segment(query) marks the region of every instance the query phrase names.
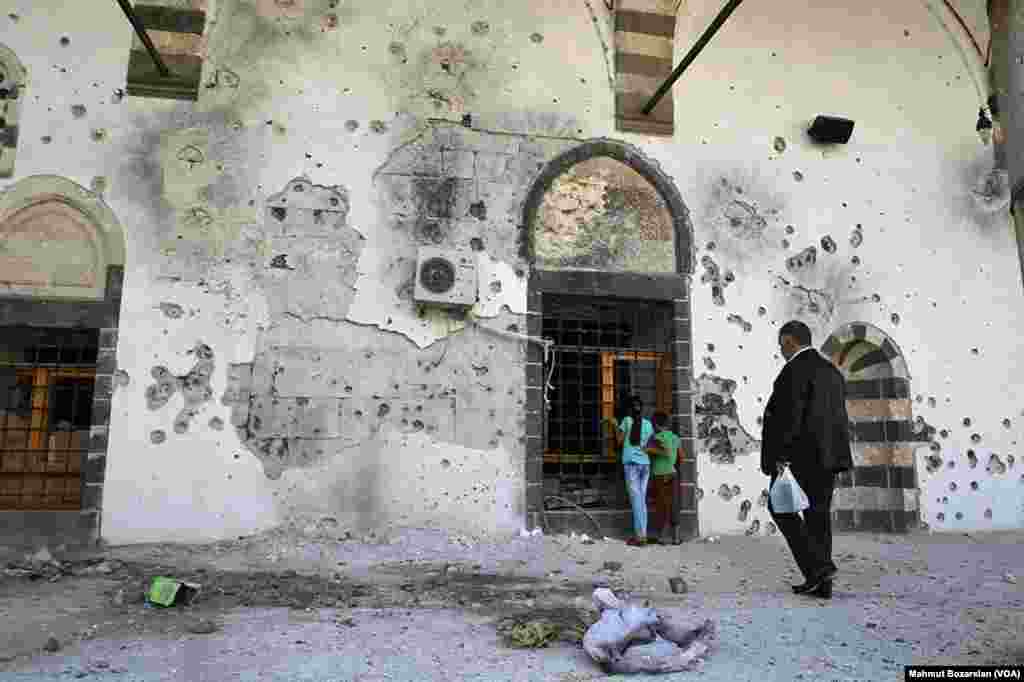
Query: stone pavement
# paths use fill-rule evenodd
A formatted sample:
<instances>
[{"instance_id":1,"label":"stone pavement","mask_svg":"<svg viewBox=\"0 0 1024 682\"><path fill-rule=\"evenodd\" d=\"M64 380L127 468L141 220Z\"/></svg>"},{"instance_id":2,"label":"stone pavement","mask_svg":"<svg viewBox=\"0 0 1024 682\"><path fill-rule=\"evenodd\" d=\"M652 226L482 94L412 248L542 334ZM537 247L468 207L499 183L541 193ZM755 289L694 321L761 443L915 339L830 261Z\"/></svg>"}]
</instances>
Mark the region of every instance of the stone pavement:
<instances>
[{"instance_id":1,"label":"stone pavement","mask_svg":"<svg viewBox=\"0 0 1024 682\"><path fill-rule=\"evenodd\" d=\"M713 618L719 626L719 647L700 672L659 676L663 679L744 680L900 680L906 663L1024 664L1024 592L1016 577L1024 559L1023 532L889 536L854 534L837 536L835 546L841 572L831 601L791 595L786 581L796 581L793 564L780 537L730 537L669 547L628 548L620 541L583 542L565 537L521 538L499 541L449 537L433 531L395 531L389 538L358 541L280 533L202 547L146 546L106 548L102 565L36 579L10 574L0 580L0 658L0 679L12 681L86 679L150 680L550 680L621 679L604 675L571 640L537 650L510 648L500 633L506 618L594 619L588 596L597 583L688 619ZM145 608L139 595L150 576L171 574L205 584L195 606L162 610ZM684 577L687 593L670 593L669 577ZM57 652L44 650L50 635L61 645Z\"/></svg>"}]
</instances>

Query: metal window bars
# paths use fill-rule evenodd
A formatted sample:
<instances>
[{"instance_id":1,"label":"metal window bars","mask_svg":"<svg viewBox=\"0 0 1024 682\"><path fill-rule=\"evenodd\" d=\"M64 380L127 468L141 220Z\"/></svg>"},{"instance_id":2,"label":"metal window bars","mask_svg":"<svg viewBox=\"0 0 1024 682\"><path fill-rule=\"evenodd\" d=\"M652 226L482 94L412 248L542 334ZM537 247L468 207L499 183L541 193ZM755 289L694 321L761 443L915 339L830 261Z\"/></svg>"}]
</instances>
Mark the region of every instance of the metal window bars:
<instances>
[{"instance_id":1,"label":"metal window bars","mask_svg":"<svg viewBox=\"0 0 1024 682\"><path fill-rule=\"evenodd\" d=\"M98 348L98 330L0 327L0 509L37 510L72 510L81 508L81 463L88 449Z\"/></svg>"},{"instance_id":2,"label":"metal window bars","mask_svg":"<svg viewBox=\"0 0 1024 682\"><path fill-rule=\"evenodd\" d=\"M551 295L543 296L542 336L554 340L552 386L545 423L544 482L545 508L550 510L567 507L565 500L586 508L622 509L629 508L620 455L605 420L613 416L620 419L628 413L628 397L637 394L644 402L644 416L650 418L656 410L671 412L671 347L672 309L668 304L643 301L594 299L585 296Z\"/></svg>"}]
</instances>

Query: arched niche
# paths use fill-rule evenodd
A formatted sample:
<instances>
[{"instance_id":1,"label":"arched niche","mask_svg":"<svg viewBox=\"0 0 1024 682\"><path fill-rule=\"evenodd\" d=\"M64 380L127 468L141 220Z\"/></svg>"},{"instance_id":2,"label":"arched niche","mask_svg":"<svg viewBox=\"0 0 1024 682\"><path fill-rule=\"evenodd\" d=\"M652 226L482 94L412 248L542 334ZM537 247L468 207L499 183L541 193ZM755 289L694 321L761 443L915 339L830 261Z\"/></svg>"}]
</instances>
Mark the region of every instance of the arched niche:
<instances>
[{"instance_id":1,"label":"arched niche","mask_svg":"<svg viewBox=\"0 0 1024 682\"><path fill-rule=\"evenodd\" d=\"M32 176L16 183L0 194L0 295L42 298L63 298L103 300L106 294L108 268L123 266L125 258L124 233L115 216L99 197L71 181L57 176Z\"/></svg>"},{"instance_id":2,"label":"arched niche","mask_svg":"<svg viewBox=\"0 0 1024 682\"><path fill-rule=\"evenodd\" d=\"M13 176L17 147L21 104L24 99L27 73L24 67L14 52L4 45L0 43L0 177L9 177Z\"/></svg>"},{"instance_id":3,"label":"arched niche","mask_svg":"<svg viewBox=\"0 0 1024 682\"><path fill-rule=\"evenodd\" d=\"M688 210L673 182L657 165L632 146L612 140L598 140L583 143L563 153L547 164L531 187L524 207L524 257L538 270L582 270L670 275L692 273L692 228Z\"/></svg>"}]
</instances>

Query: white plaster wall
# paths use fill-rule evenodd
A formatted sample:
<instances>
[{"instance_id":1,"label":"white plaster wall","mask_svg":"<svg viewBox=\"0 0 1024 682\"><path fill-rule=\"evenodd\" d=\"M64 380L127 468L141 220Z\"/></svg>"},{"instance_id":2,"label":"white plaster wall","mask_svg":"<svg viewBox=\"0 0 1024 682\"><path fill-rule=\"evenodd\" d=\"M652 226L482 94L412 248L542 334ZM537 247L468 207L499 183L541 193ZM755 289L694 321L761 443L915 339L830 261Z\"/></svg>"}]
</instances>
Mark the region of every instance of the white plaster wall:
<instances>
[{"instance_id":1,"label":"white plaster wall","mask_svg":"<svg viewBox=\"0 0 1024 682\"><path fill-rule=\"evenodd\" d=\"M408 334L410 354L448 332L412 333L420 322L378 283L391 242L371 176L428 116L472 114L478 127L522 133L622 138L613 131L614 100L609 85L610 20L601 2L343 4L336 30L320 31L325 6L309 4L293 38L269 40L250 1L211 0L210 64L231 67L241 78L238 90L205 89L196 106L131 98L114 105L110 92L123 87L131 32L117 5L15 0L1 35L30 71L14 180L38 173L57 173L88 187L94 176L107 177L106 200L127 230L127 260L118 362L132 382L114 395L102 533L112 541L227 537L268 527L295 514L337 512L332 483L356 476L358 466L341 460L268 480L230 427L219 433L199 426L158 446L147 439L152 428L170 428L176 406L147 412L143 393L154 363L185 373L191 364L183 354L199 339L213 347L216 359L215 398L196 422L229 414L219 401L228 363L245 363L270 343L331 344L345 323L323 321L301 324L281 320L282 304L249 284L239 263L209 265L160 252L169 231L159 178L146 177L144 136L194 126L243 124L219 156L232 189L223 199L240 238L260 239L261 202L301 174L318 184L344 186L352 199L347 223L366 239L350 319L372 325L391 315L393 332ZM716 241L715 260L738 276L718 308L696 270L693 287L694 374L710 354L718 375L734 379L740 423L752 435L781 362L774 358L777 324L797 315L813 324L816 344L845 322L864 321L884 329L905 351L914 394L937 397L936 408L915 402L915 414L954 434L944 442L943 458L956 459L974 431L996 452L1013 452L1023 424L1022 365L1015 351L1022 329L1018 259L1007 219L974 210L969 191L989 157L974 135L978 71L957 32L944 29L927 3L847 2L744 4L675 87L676 136L670 141L626 135L674 178L693 216L698 262L707 241ZM389 452L377 494L392 518L494 530L512 529L521 519L522 449L471 450L445 443L383 435L370 452ZM713 465L699 452L702 533L737 532L768 516L755 502L766 482L757 470L757 453L739 455L736 465ZM968 493L959 479L963 520L936 522L934 501L952 473L930 476L919 466L926 520L935 528L980 528L1019 522L1022 490L1018 467ZM837 304L828 320L807 315L773 279L790 256L828 233L840 246L833 255L818 252L819 270L800 281L830 292ZM757 245L719 231L711 185L724 177L761 209L777 209ZM428 61L438 42L435 25L470 51L473 66L450 94L463 101L462 110L438 111L425 94L439 78ZM850 145L822 151L809 143L801 132L819 112L851 117L858 122ZM686 2L681 12L676 55L682 55L719 9L718 2ZM510 262L493 265L512 313L522 311L524 292ZM850 229L863 224L862 265L848 273ZM167 299L197 312L182 320L167 320L155 307ZM722 482L742 487L741 495L726 504L715 495ZM432 465L440 458L466 462L466 476ZM398 461L422 468L422 480L393 472ZM981 1L962 4L975 24L985 15ZM410 63L401 69L389 47L401 42ZM725 318L737 313L754 326L749 334ZM739 503L754 501L748 522L738 521ZM489 21L490 33L474 36L471 23ZM183 269L189 272L178 285L160 278ZM89 139L94 127L109 131L105 143ZM82 103L88 116L73 120L69 107ZM846 290L835 283L856 274L857 286ZM787 139L785 153L772 149L775 135ZM501 313L499 301L489 301L482 313ZM214 293L234 279L234 296ZM386 133L371 132L370 121L384 121ZM423 505L399 502L430 494Z\"/></svg>"}]
</instances>

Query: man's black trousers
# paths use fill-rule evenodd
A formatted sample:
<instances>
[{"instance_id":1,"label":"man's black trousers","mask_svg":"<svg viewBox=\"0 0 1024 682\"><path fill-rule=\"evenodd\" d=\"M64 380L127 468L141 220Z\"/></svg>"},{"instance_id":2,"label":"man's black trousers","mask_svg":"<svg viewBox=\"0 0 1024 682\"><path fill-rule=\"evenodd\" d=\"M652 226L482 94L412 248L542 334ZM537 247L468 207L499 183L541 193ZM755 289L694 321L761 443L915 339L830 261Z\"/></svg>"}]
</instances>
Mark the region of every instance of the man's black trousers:
<instances>
[{"instance_id":1,"label":"man's black trousers","mask_svg":"<svg viewBox=\"0 0 1024 682\"><path fill-rule=\"evenodd\" d=\"M803 513L803 519L798 513L777 513L773 510L769 498L768 509L778 528L785 538L797 564L804 576L805 580L812 580L827 568L836 569L832 557L831 506L834 488L835 474L824 472L810 476L801 472L791 471L808 498L810 505ZM776 477L772 476L771 482L774 483Z\"/></svg>"}]
</instances>

